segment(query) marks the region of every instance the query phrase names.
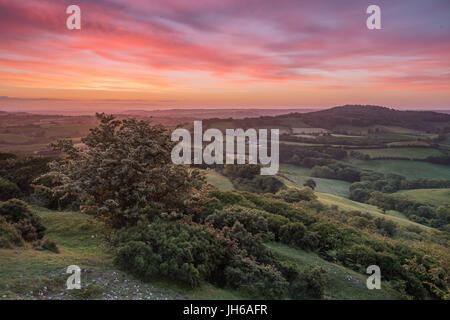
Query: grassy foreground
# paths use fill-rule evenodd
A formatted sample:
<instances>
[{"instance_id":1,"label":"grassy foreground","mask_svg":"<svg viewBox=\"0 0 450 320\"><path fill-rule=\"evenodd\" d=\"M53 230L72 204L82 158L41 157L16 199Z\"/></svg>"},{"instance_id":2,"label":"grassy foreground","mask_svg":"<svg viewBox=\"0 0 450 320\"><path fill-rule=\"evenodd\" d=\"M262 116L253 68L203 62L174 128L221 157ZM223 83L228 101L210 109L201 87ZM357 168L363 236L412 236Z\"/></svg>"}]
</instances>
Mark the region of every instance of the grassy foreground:
<instances>
[{"instance_id":1,"label":"grassy foreground","mask_svg":"<svg viewBox=\"0 0 450 320\"><path fill-rule=\"evenodd\" d=\"M88 216L77 212L59 212L37 207L32 207L39 215L47 229L46 236L57 242L60 253L36 250L29 247L13 249L0 249L0 299L143 299L247 299L246 295L235 290L223 289L205 283L199 288L191 289L163 279L155 279L149 283L145 283L119 270L114 266L112 253L102 240L104 228L101 224ZM366 277L342 266L327 262L315 254L290 248L278 243L270 243L266 245L276 253L287 257L291 261L299 265L320 265L328 271L328 282L326 294L327 299L394 299L398 297L388 284L380 290L368 290L365 285ZM66 271L68 265L78 265L82 270L81 276L82 290L66 290L66 281L69 276Z\"/></svg>"},{"instance_id":2,"label":"grassy foreground","mask_svg":"<svg viewBox=\"0 0 450 320\"><path fill-rule=\"evenodd\" d=\"M0 249L0 299L132 299L238 299L243 297L231 290L225 290L206 284L199 288L193 289L179 286L166 280L156 279L150 283L145 283L117 269L113 263L113 255L102 239L104 232L103 225L88 216L77 212L58 212L39 207L32 207L41 218L44 225L47 229L46 236L56 241L60 252L40 251L28 247L13 249ZM69 265L77 265L82 269L81 276L82 290L67 290L66 281L70 275L65 272Z\"/></svg>"}]
</instances>

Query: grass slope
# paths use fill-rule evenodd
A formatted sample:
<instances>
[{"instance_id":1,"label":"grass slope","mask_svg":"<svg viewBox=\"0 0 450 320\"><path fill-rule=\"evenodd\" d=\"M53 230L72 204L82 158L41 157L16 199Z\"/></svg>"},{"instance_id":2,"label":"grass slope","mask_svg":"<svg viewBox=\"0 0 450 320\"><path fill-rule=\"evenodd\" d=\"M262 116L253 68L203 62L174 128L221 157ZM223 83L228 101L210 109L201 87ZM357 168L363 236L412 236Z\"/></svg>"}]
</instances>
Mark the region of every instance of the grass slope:
<instances>
[{"instance_id":1,"label":"grass slope","mask_svg":"<svg viewBox=\"0 0 450 320\"><path fill-rule=\"evenodd\" d=\"M349 211L354 210L368 213L376 217L383 217L404 226L415 226L425 230L433 230L432 228L413 222L407 219L408 218L401 213L396 211L391 210L386 212L386 215L379 209L375 206L350 200L345 198L330 194L316 192L317 197L318 195L318 200L328 205L337 205L340 209Z\"/></svg>"},{"instance_id":2,"label":"grass slope","mask_svg":"<svg viewBox=\"0 0 450 320\"><path fill-rule=\"evenodd\" d=\"M38 213L47 229L46 236L56 241L60 252L59 254L46 251L39 251L29 247L13 249L0 249L0 299L131 299L243 299L242 295L232 290L220 289L209 284L193 289L179 286L166 280L156 279L150 283L145 283L119 270L114 266L112 254L101 239L103 232L103 225L88 216L77 212L63 212L53 211L38 207L32 208ZM82 290L66 290L66 281L69 276L66 272L68 265L78 265L82 270L81 276Z\"/></svg>"},{"instance_id":3,"label":"grass slope","mask_svg":"<svg viewBox=\"0 0 450 320\"><path fill-rule=\"evenodd\" d=\"M278 254L286 258L290 261L300 266L322 266L327 272L328 280L327 287L325 291L325 297L328 299L333 299L354 300L358 299L369 300L379 300L400 299L399 293L392 289L388 282L382 281L381 290L369 290L366 285L366 281L367 277L354 271L339 265L331 263L323 259L314 253L301 250L295 249L279 243L269 243L265 245Z\"/></svg>"},{"instance_id":4,"label":"grass slope","mask_svg":"<svg viewBox=\"0 0 450 320\"><path fill-rule=\"evenodd\" d=\"M280 174L284 176L299 186L303 186L304 183L309 179L313 179L316 183L316 188L315 190L319 192L328 193L344 197L349 197L349 188L351 183L345 181L330 179L316 178L310 176L311 169L301 167L293 165L280 165Z\"/></svg>"}]
</instances>

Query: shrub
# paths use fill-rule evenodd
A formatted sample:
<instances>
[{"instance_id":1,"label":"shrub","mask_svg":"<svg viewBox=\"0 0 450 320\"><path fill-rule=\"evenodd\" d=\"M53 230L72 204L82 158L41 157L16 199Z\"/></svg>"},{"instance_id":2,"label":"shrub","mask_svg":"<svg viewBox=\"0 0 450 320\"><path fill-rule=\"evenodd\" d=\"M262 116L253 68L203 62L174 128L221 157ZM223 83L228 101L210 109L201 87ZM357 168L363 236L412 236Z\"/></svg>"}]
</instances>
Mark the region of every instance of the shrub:
<instances>
[{"instance_id":1,"label":"shrub","mask_svg":"<svg viewBox=\"0 0 450 320\"><path fill-rule=\"evenodd\" d=\"M236 249L233 243L212 228L202 225L181 221L169 222L158 220L149 225L141 222L138 226L120 230L116 239L118 247L115 262L123 269L139 277L147 279L154 276L163 276L178 280L193 287L198 285L202 280L206 279L215 282L223 282L223 269Z\"/></svg>"},{"instance_id":2,"label":"shrub","mask_svg":"<svg viewBox=\"0 0 450 320\"><path fill-rule=\"evenodd\" d=\"M280 228L280 232L279 237L280 237L280 241L284 243L292 246L301 247L302 244L302 240L305 235L306 231L306 228L302 223L296 222L292 223L289 223L284 225Z\"/></svg>"},{"instance_id":3,"label":"shrub","mask_svg":"<svg viewBox=\"0 0 450 320\"><path fill-rule=\"evenodd\" d=\"M57 246L56 242L54 240L47 238L43 238L45 239L35 241L33 244L33 248L39 250L47 250L55 253L59 253L59 249Z\"/></svg>"},{"instance_id":4,"label":"shrub","mask_svg":"<svg viewBox=\"0 0 450 320\"><path fill-rule=\"evenodd\" d=\"M211 215L206 218L205 222L210 223L217 229L221 229L225 227L233 227L236 221L239 221L244 227L247 231L253 234L266 233L268 230L267 220L266 220L262 211L255 209L248 208L239 206L230 206L232 207L227 207L220 211L216 211L215 213Z\"/></svg>"},{"instance_id":5,"label":"shrub","mask_svg":"<svg viewBox=\"0 0 450 320\"><path fill-rule=\"evenodd\" d=\"M290 297L294 299L319 299L323 298L324 292L326 285L327 281L326 272L322 267L315 266L306 268L300 271L295 279L290 283L289 289Z\"/></svg>"},{"instance_id":6,"label":"shrub","mask_svg":"<svg viewBox=\"0 0 450 320\"><path fill-rule=\"evenodd\" d=\"M42 238L44 234L45 228L41 223L39 216L35 214L25 202L21 200L15 199L11 199L0 203L0 216L4 217L5 220L16 228L21 234L24 240L29 241L33 241Z\"/></svg>"},{"instance_id":7,"label":"shrub","mask_svg":"<svg viewBox=\"0 0 450 320\"><path fill-rule=\"evenodd\" d=\"M19 231L12 225L8 223L4 217L0 216L0 248L5 248L9 249L14 247L15 246L22 246L24 245L24 241Z\"/></svg>"},{"instance_id":8,"label":"shrub","mask_svg":"<svg viewBox=\"0 0 450 320\"><path fill-rule=\"evenodd\" d=\"M317 234L319 241L319 248L323 251L332 250L341 248L344 244L346 239L346 235L344 231L339 228L336 224L324 222L320 222L322 223L317 223L313 225L313 229Z\"/></svg>"},{"instance_id":9,"label":"shrub","mask_svg":"<svg viewBox=\"0 0 450 320\"><path fill-rule=\"evenodd\" d=\"M376 226L382 233L383 234L392 237L394 234L397 228L397 224L394 222L390 220L386 220L385 218L378 218L374 221Z\"/></svg>"},{"instance_id":10,"label":"shrub","mask_svg":"<svg viewBox=\"0 0 450 320\"><path fill-rule=\"evenodd\" d=\"M5 179L1 177L0 178L0 201L3 201L8 200L12 198L18 197L20 194L20 190L16 184Z\"/></svg>"},{"instance_id":11,"label":"shrub","mask_svg":"<svg viewBox=\"0 0 450 320\"><path fill-rule=\"evenodd\" d=\"M288 188L290 189L280 191L279 194L282 199L287 202L290 203L296 202L304 200L307 201L313 200L317 198L311 188L307 187L304 187L300 189L292 188Z\"/></svg>"},{"instance_id":12,"label":"shrub","mask_svg":"<svg viewBox=\"0 0 450 320\"><path fill-rule=\"evenodd\" d=\"M309 179L302 185L309 187L313 190L316 188L316 183L313 179Z\"/></svg>"},{"instance_id":13,"label":"shrub","mask_svg":"<svg viewBox=\"0 0 450 320\"><path fill-rule=\"evenodd\" d=\"M291 221L287 218L279 215L266 212L263 213L263 214L267 221L268 228L270 232L271 232L275 235L276 239L279 239L279 234L280 228L290 222Z\"/></svg>"},{"instance_id":14,"label":"shrub","mask_svg":"<svg viewBox=\"0 0 450 320\"><path fill-rule=\"evenodd\" d=\"M286 296L288 287L288 282L274 266L270 265L263 265L258 263L254 260L247 258L242 258L240 259L235 259L225 270L225 278L227 279L227 283L230 287L243 290L253 297L260 297L266 299L282 299Z\"/></svg>"},{"instance_id":15,"label":"shrub","mask_svg":"<svg viewBox=\"0 0 450 320\"><path fill-rule=\"evenodd\" d=\"M247 231L242 224L238 221L236 221L232 228L225 227L223 230L224 235L230 239L238 243L239 249L244 250L245 254L262 263L270 263L273 261L271 253L269 249L263 244L261 235L254 235Z\"/></svg>"}]
</instances>

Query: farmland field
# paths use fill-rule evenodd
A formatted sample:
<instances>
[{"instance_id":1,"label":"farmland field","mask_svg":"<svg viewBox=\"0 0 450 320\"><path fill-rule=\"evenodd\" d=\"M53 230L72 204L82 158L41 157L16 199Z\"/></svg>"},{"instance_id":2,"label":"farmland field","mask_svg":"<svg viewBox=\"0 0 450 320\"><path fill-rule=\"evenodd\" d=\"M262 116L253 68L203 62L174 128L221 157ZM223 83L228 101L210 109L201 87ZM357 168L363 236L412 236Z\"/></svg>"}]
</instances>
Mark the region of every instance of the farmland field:
<instances>
[{"instance_id":1,"label":"farmland field","mask_svg":"<svg viewBox=\"0 0 450 320\"><path fill-rule=\"evenodd\" d=\"M284 176L297 185L302 186L309 179L313 179L317 185L315 191L333 194L338 195L344 197L348 197L349 193L349 187L351 183L344 181L339 180L318 178L310 176L311 169L301 167L292 165L281 165L279 172Z\"/></svg>"},{"instance_id":2,"label":"farmland field","mask_svg":"<svg viewBox=\"0 0 450 320\"><path fill-rule=\"evenodd\" d=\"M13 134L3 133L4 134L0 134L0 143L15 144L19 144L26 143L32 140L32 138L30 137L25 136L17 134Z\"/></svg>"},{"instance_id":3,"label":"farmland field","mask_svg":"<svg viewBox=\"0 0 450 320\"><path fill-rule=\"evenodd\" d=\"M292 128L293 135L294 134L312 134L327 133L328 131L327 129L319 128Z\"/></svg>"},{"instance_id":4,"label":"farmland field","mask_svg":"<svg viewBox=\"0 0 450 320\"><path fill-rule=\"evenodd\" d=\"M437 149L427 148L382 148L378 149L358 149L354 150L363 154L368 155L372 158L383 157L393 157L415 159L425 159L431 156L440 156L444 154L443 152Z\"/></svg>"},{"instance_id":5,"label":"farmland field","mask_svg":"<svg viewBox=\"0 0 450 320\"><path fill-rule=\"evenodd\" d=\"M390 173L394 173L405 176L408 179L428 178L443 179L450 179L450 169L446 166L419 161L403 160L367 160L347 159L347 163L352 165L361 169L368 169L380 172L385 174Z\"/></svg>"},{"instance_id":6,"label":"farmland field","mask_svg":"<svg viewBox=\"0 0 450 320\"><path fill-rule=\"evenodd\" d=\"M416 135L421 132L415 130L402 127L395 126L375 125L363 127L346 125L340 125L335 128L340 131L345 131L349 133L362 134L367 134L371 132L383 133L400 134L409 134Z\"/></svg>"},{"instance_id":7,"label":"farmland field","mask_svg":"<svg viewBox=\"0 0 450 320\"><path fill-rule=\"evenodd\" d=\"M421 203L425 203L436 206L443 205L450 205L450 189L448 188L446 189L424 189L404 190L394 193L394 195L411 200L417 201Z\"/></svg>"},{"instance_id":8,"label":"farmland field","mask_svg":"<svg viewBox=\"0 0 450 320\"><path fill-rule=\"evenodd\" d=\"M427 147L431 145L427 142L423 141L412 140L410 141L403 141L387 143L387 146L392 147L406 146L421 147Z\"/></svg>"}]
</instances>

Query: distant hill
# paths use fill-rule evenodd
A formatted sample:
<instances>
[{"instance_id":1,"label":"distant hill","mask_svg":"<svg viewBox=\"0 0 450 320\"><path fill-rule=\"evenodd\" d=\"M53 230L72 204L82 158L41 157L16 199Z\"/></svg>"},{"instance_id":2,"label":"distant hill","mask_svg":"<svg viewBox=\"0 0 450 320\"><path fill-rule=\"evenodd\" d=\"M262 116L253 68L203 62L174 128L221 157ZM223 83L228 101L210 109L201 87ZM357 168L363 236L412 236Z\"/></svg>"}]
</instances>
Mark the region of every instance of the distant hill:
<instances>
[{"instance_id":1,"label":"distant hill","mask_svg":"<svg viewBox=\"0 0 450 320\"><path fill-rule=\"evenodd\" d=\"M348 125L362 127L373 125L388 125L399 126L412 129L421 130L428 130L434 128L437 123L448 123L450 126L450 115L429 111L402 111L379 106L361 105L344 105L346 106L336 107L330 109L298 115L302 120L309 125L331 129L339 125Z\"/></svg>"},{"instance_id":2,"label":"distant hill","mask_svg":"<svg viewBox=\"0 0 450 320\"><path fill-rule=\"evenodd\" d=\"M119 115L139 116L146 117L154 117L159 118L163 117L180 118L200 120L211 118L221 118L223 119L228 118L239 119L264 116L275 116L293 113L305 113L314 111L318 109L256 109L250 108L252 109L178 109L156 110L129 110L121 112Z\"/></svg>"},{"instance_id":3,"label":"distant hill","mask_svg":"<svg viewBox=\"0 0 450 320\"><path fill-rule=\"evenodd\" d=\"M272 117L267 116L256 118L250 118L234 122L236 126L245 127L255 127L267 125L285 127L305 127L322 128L332 130L343 126L360 127L366 127L376 125L402 127L415 130L436 132L443 127L450 126L450 114L441 113L430 111L402 111L379 106L363 105L346 105L323 110L305 113L300 113L296 112ZM214 126L211 122L209 126ZM215 121L216 123L221 121Z\"/></svg>"}]
</instances>

